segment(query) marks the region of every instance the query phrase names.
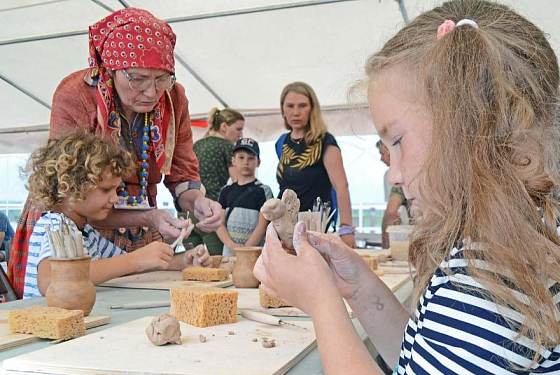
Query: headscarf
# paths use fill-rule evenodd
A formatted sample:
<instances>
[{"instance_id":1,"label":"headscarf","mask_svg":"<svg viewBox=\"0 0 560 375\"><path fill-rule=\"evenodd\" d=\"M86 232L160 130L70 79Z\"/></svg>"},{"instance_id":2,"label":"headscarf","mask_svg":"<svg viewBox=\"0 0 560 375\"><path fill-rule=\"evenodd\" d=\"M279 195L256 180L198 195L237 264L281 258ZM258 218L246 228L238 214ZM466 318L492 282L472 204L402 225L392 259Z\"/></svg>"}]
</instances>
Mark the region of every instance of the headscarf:
<instances>
[{"instance_id":1,"label":"headscarf","mask_svg":"<svg viewBox=\"0 0 560 375\"><path fill-rule=\"evenodd\" d=\"M117 111L116 94L114 85L110 70L116 70L130 68L143 68L162 69L174 74L174 61L173 52L176 40L176 36L168 24L158 19L147 11L135 8L127 8L115 12L89 27L89 70L85 81L91 85L97 87L97 114L99 126L95 131L103 137L108 136L117 144L119 144L121 129L121 119ZM174 145L175 122L171 98L167 90L149 115L151 124L150 129L156 163L159 171L165 174L169 174Z\"/></svg>"}]
</instances>

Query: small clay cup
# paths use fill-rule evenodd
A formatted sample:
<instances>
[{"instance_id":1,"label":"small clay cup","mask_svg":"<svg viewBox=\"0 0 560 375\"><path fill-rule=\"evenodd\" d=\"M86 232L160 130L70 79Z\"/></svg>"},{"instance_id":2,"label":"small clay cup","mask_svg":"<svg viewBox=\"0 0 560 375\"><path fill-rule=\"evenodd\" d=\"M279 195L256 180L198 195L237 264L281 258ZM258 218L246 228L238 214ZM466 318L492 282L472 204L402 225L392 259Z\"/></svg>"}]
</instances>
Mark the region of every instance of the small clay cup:
<instances>
[{"instance_id":1,"label":"small clay cup","mask_svg":"<svg viewBox=\"0 0 560 375\"><path fill-rule=\"evenodd\" d=\"M236 288L258 288L260 281L253 276L253 269L256 262L262 251L262 247L258 247L243 247L235 248L236 260L232 275L233 279L233 283Z\"/></svg>"},{"instance_id":2,"label":"small clay cup","mask_svg":"<svg viewBox=\"0 0 560 375\"><path fill-rule=\"evenodd\" d=\"M80 258L51 258L50 262L52 273L52 279L46 293L46 304L50 307L57 307L72 310L83 310L85 316L89 315L94 305L96 298L96 290L90 278L90 272L91 256L88 255Z\"/></svg>"}]
</instances>

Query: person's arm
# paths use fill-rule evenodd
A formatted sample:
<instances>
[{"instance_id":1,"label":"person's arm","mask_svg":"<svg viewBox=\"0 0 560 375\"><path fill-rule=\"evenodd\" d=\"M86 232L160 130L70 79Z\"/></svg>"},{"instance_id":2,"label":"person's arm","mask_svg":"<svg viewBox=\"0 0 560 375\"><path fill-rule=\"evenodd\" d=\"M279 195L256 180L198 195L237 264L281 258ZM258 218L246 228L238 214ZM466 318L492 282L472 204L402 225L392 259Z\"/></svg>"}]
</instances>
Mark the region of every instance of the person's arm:
<instances>
[{"instance_id":1,"label":"person's arm","mask_svg":"<svg viewBox=\"0 0 560 375\"><path fill-rule=\"evenodd\" d=\"M245 241L245 246L258 246L262 241L266 232L267 225L269 224L269 221L264 218L263 214L259 212L259 219L258 223L253 232L246 242Z\"/></svg>"},{"instance_id":2,"label":"person's arm","mask_svg":"<svg viewBox=\"0 0 560 375\"><path fill-rule=\"evenodd\" d=\"M268 226L265 245L254 269L254 275L262 282L261 286L266 293L275 297L282 299L306 312L313 320L319 350L324 369L326 374L382 374L354 328L335 283L336 281L329 266L317 251L307 241L304 226L301 222L296 225L294 232L294 245L297 256L290 255L285 252L272 225Z\"/></svg>"},{"instance_id":3,"label":"person's arm","mask_svg":"<svg viewBox=\"0 0 560 375\"><path fill-rule=\"evenodd\" d=\"M239 247L243 246L242 244L238 244L233 241L227 229L225 221L226 213L226 212L225 208L222 212L222 223L216 232L220 240L233 252L235 247Z\"/></svg>"},{"instance_id":4,"label":"person's arm","mask_svg":"<svg viewBox=\"0 0 560 375\"><path fill-rule=\"evenodd\" d=\"M410 315L382 280L371 271L356 252L345 245L338 236L314 232L306 232L306 236L301 236L313 246L327 260L335 278L337 287L342 296L349 304L375 346L386 362L393 367L397 364L402 336Z\"/></svg>"},{"instance_id":5,"label":"person's arm","mask_svg":"<svg viewBox=\"0 0 560 375\"><path fill-rule=\"evenodd\" d=\"M0 232L0 245L1 245L3 241L5 236L5 232L1 231Z\"/></svg>"},{"instance_id":6,"label":"person's arm","mask_svg":"<svg viewBox=\"0 0 560 375\"><path fill-rule=\"evenodd\" d=\"M403 198L399 195L395 194L391 194L382 220L382 249L389 249L389 236L386 230L388 226L396 224L398 217L398 209L403 202Z\"/></svg>"},{"instance_id":7,"label":"person's arm","mask_svg":"<svg viewBox=\"0 0 560 375\"><path fill-rule=\"evenodd\" d=\"M325 149L323 162L328 174L330 180L337 194L338 206L338 210L340 217L340 222L352 226L352 212L348 184L343 165L341 153L339 148L333 145L330 145ZM354 234L347 234L340 236L349 247L355 248L356 244Z\"/></svg>"},{"instance_id":8,"label":"person's arm","mask_svg":"<svg viewBox=\"0 0 560 375\"><path fill-rule=\"evenodd\" d=\"M153 242L148 245L141 248L130 253L126 253L110 258L96 260L91 262L90 271L90 277L93 284L96 285L117 277L133 273L145 271L153 269L167 269L173 257L173 251L168 244L161 242ZM52 273L50 259L45 259L39 263L37 279L39 291L44 296L52 279Z\"/></svg>"},{"instance_id":9,"label":"person's arm","mask_svg":"<svg viewBox=\"0 0 560 375\"><path fill-rule=\"evenodd\" d=\"M145 211L124 210L112 209L104 220L100 221L90 220L90 224L96 227L108 229L113 229L123 227L147 227L156 228L164 237L175 238L179 236L181 228L186 225L186 222L170 215L169 213L163 210L156 209Z\"/></svg>"},{"instance_id":10,"label":"person's arm","mask_svg":"<svg viewBox=\"0 0 560 375\"><path fill-rule=\"evenodd\" d=\"M204 245L201 244L194 248L179 254L175 254L169 265L168 270L182 270L189 267L209 267L212 265L213 261ZM195 252L198 254L198 264L193 264Z\"/></svg>"}]
</instances>

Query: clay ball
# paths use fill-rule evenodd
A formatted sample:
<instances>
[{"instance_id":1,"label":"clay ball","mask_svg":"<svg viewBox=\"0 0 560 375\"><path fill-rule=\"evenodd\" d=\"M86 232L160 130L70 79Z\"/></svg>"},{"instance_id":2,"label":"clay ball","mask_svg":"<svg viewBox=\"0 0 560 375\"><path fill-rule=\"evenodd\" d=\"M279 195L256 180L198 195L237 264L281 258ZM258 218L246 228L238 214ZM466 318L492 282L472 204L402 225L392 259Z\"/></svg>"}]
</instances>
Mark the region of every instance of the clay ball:
<instances>
[{"instance_id":1,"label":"clay ball","mask_svg":"<svg viewBox=\"0 0 560 375\"><path fill-rule=\"evenodd\" d=\"M177 319L172 315L164 313L154 317L151 323L146 330L146 334L148 338L154 345L159 346L164 345L169 343L174 344L181 344L181 336L180 325Z\"/></svg>"}]
</instances>

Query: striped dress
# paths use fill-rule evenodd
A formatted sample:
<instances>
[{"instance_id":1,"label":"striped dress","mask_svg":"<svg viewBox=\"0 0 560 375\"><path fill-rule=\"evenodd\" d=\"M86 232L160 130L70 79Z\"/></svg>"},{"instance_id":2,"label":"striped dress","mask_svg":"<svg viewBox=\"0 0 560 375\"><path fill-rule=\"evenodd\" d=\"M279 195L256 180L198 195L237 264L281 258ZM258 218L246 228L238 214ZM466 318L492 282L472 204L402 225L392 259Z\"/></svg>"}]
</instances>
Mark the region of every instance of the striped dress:
<instances>
[{"instance_id":1,"label":"striped dress","mask_svg":"<svg viewBox=\"0 0 560 375\"><path fill-rule=\"evenodd\" d=\"M52 230L60 229L61 215L55 212L44 212L35 225L29 241L28 257L25 276L24 289L24 298L38 297L42 296L38 288L37 276L39 263L43 260L51 257L51 250L49 242L45 232L45 225L48 224ZM86 223L81 232L78 228L71 220L70 230L74 233L82 233L83 241L84 253L92 256L92 261L100 259L106 259L126 253L106 239L96 230Z\"/></svg>"},{"instance_id":2,"label":"striped dress","mask_svg":"<svg viewBox=\"0 0 560 375\"><path fill-rule=\"evenodd\" d=\"M497 305L482 296L481 291L485 289L467 273L467 262L463 258L463 247L459 246L452 250L448 261L442 262L432 278L426 292L420 300L415 315L415 319L410 319L405 332L396 374L486 374L490 375L507 374L560 374L560 346L553 348L537 347L534 341L524 336L518 337L517 331L511 329L505 318L519 325L524 321L524 316L511 308ZM560 283L551 282L549 289L556 303L560 308ZM532 367L530 371L520 371L525 367L530 365L536 349L540 351L542 359ZM482 268L487 268L481 260L476 266ZM443 269L451 270L451 274L444 273ZM516 292L519 298L525 298L521 293ZM469 289L459 288L466 285Z\"/></svg>"}]
</instances>

